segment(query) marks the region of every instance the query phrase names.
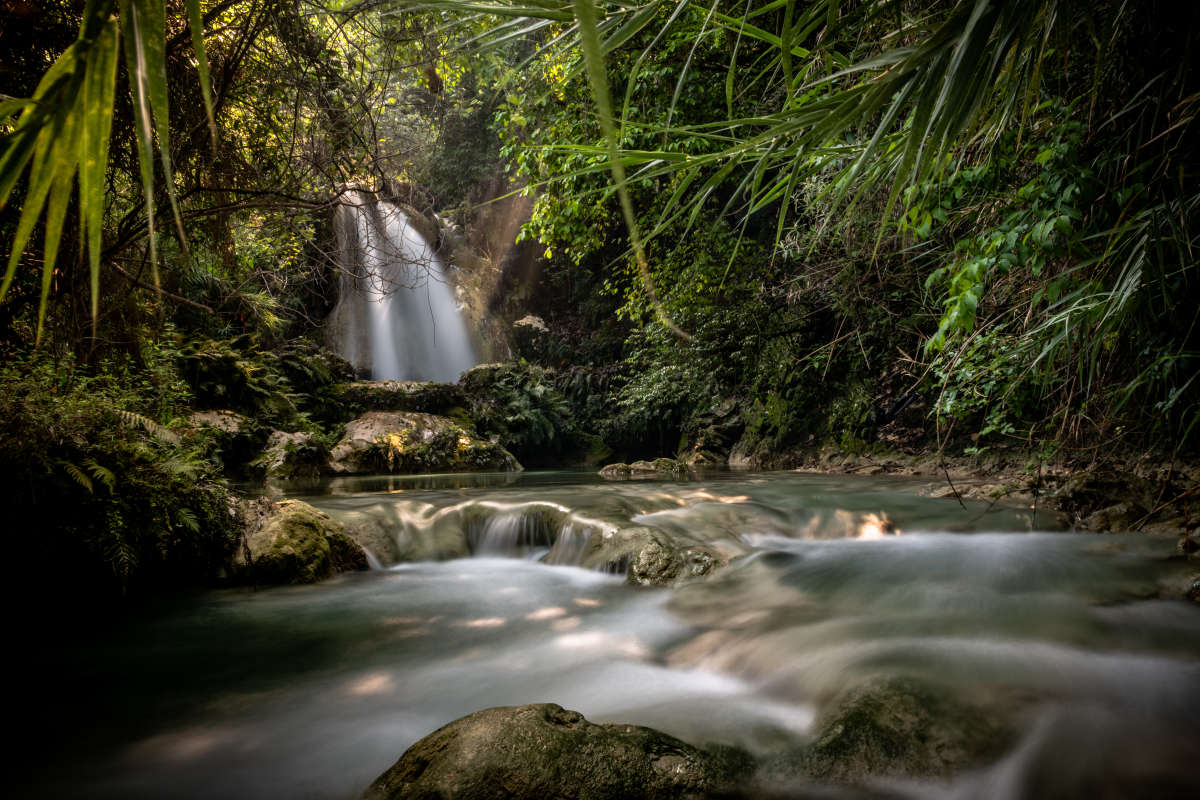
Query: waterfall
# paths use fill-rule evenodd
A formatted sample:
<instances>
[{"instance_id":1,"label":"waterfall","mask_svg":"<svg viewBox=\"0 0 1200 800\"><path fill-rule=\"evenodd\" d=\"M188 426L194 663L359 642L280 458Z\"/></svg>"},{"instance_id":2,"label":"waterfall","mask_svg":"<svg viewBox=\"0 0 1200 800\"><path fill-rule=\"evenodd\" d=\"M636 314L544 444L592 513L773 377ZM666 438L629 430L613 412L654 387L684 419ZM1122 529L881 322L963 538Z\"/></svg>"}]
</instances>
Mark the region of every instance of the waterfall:
<instances>
[{"instance_id":1,"label":"waterfall","mask_svg":"<svg viewBox=\"0 0 1200 800\"><path fill-rule=\"evenodd\" d=\"M369 373L372 380L422 380L451 382L478 362L440 258L399 206L362 191L352 191L335 213L337 263L341 271L338 302L328 321L329 344L359 371Z\"/></svg>"}]
</instances>

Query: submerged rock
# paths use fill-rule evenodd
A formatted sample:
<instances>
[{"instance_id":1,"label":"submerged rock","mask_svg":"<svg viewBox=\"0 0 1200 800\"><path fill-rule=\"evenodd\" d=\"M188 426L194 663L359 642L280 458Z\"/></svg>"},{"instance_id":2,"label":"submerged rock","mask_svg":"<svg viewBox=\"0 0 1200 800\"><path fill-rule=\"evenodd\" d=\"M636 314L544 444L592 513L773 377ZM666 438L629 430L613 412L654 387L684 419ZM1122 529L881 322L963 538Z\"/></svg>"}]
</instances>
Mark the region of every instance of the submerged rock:
<instances>
[{"instance_id":1,"label":"submerged rock","mask_svg":"<svg viewBox=\"0 0 1200 800\"><path fill-rule=\"evenodd\" d=\"M659 458L652 461L639 460L630 464L620 463L609 464L599 470L600 476L610 480L617 479L646 478L669 478L684 479L690 476L691 471L688 465L678 460L666 458Z\"/></svg>"},{"instance_id":2,"label":"submerged rock","mask_svg":"<svg viewBox=\"0 0 1200 800\"><path fill-rule=\"evenodd\" d=\"M566 710L553 703L486 709L456 720L418 741L365 792L365 800L400 800L407 798L538 800L545 798L571 798L575 800L608 800L612 798L698 798L726 792L753 768L749 756L730 747L705 751L656 730L639 726L591 723L578 712Z\"/></svg>"},{"instance_id":3,"label":"submerged rock","mask_svg":"<svg viewBox=\"0 0 1200 800\"><path fill-rule=\"evenodd\" d=\"M366 555L360 546L346 534L344 525L306 503L294 499L272 504L269 500L261 500L253 504L247 516L250 521L244 545L236 556L235 572L239 577L257 584L299 584L317 582L338 572L368 569Z\"/></svg>"},{"instance_id":4,"label":"submerged rock","mask_svg":"<svg viewBox=\"0 0 1200 800\"><path fill-rule=\"evenodd\" d=\"M448 418L425 413L372 411L348 423L342 438L330 452L329 470L338 474L371 473L377 472L414 473L468 471L518 471L522 467L509 452L496 443L480 438Z\"/></svg>"},{"instance_id":5,"label":"submerged rock","mask_svg":"<svg viewBox=\"0 0 1200 800\"><path fill-rule=\"evenodd\" d=\"M546 563L569 564L612 573L626 573L629 583L645 586L665 586L707 575L728 563L735 553L723 552L721 548L680 540L667 531L646 526L633 526L606 530L596 530L574 535L559 535L546 559Z\"/></svg>"},{"instance_id":6,"label":"submerged rock","mask_svg":"<svg viewBox=\"0 0 1200 800\"><path fill-rule=\"evenodd\" d=\"M1011 736L983 710L934 691L918 681L906 678L881 679L849 690L836 699L818 721L818 737L800 759L803 772L818 779L851 782L876 775L899 775L919 777L941 776L982 763L1001 753Z\"/></svg>"},{"instance_id":7,"label":"submerged rock","mask_svg":"<svg viewBox=\"0 0 1200 800\"><path fill-rule=\"evenodd\" d=\"M1139 521L1143 520L1147 515L1146 510L1139 505L1129 502L1121 502L1106 507L1092 513L1080 523L1080 527L1086 530L1098 532L1119 532L1133 530Z\"/></svg>"}]
</instances>

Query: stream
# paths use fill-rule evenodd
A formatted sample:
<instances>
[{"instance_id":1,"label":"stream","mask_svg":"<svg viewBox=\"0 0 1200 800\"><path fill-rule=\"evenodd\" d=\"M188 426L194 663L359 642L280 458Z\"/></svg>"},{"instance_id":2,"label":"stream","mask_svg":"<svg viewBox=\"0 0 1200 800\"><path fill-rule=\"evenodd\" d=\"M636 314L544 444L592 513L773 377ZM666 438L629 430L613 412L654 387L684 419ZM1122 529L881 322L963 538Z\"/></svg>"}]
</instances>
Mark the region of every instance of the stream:
<instances>
[{"instance_id":1,"label":"stream","mask_svg":"<svg viewBox=\"0 0 1200 800\"><path fill-rule=\"evenodd\" d=\"M1200 610L1186 602L1160 599L1160 589L1188 568L1173 556L1175 542L1141 535L1056 532L1031 511L920 496L916 479L772 473L714 473L699 480L604 482L588 472L546 472L497 475L390 477L334 481L302 497L337 518L370 517L389 530L417 535L447 525L465 526L471 557L403 563L301 587L220 590L158 606L103 636L79 630L43 654L38 710L17 723L45 743L41 759L18 784L20 796L126 798L354 798L419 738L457 717L491 706L553 701L596 721L646 724L694 743L720 742L744 747L765 763L786 758L812 742L822 715L839 693L880 677L906 676L991 710L1014 734L989 762L938 780L893 779L869 784L868 797L1121 797L1123 786L1155 787L1155 796L1184 796L1200 787ZM673 589L630 587L622 574L576 566L570 537L633 524L657 528L722 551L733 561L707 578ZM829 786L810 796L842 796Z\"/></svg>"}]
</instances>

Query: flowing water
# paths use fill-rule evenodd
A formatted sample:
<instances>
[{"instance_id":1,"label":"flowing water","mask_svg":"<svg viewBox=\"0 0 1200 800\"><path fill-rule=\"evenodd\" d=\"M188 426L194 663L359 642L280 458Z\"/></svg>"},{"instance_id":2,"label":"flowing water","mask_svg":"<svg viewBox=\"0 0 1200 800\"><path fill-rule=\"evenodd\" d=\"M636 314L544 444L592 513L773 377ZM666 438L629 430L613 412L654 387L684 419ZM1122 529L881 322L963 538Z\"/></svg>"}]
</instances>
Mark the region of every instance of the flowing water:
<instances>
[{"instance_id":1,"label":"flowing water","mask_svg":"<svg viewBox=\"0 0 1200 800\"><path fill-rule=\"evenodd\" d=\"M40 703L36 724L17 719L16 730L38 730L51 755L20 796L231 798L352 798L416 740L454 718L490 706L552 701L592 719L650 725L696 743L724 742L744 747L769 764L811 742L821 714L840 692L881 676L910 676L954 697L971 697L1016 732L990 762L939 781L888 780L870 785L869 796L970 798L1186 796L1194 789L1200 709L1200 609L1180 601L1158 599L1162 585L1188 569L1170 556L1175 543L1142 536L1039 531L1032 512L921 497L912 481L794 474L715 474L698 481L608 483L577 473L340 480L307 498L340 519L372 519L405 547L422 537L427 549L468 547L469 557L401 564L305 587L216 591L133 621L119 635L78 633L51 655L55 702ZM734 559L713 577L675 589L632 588L619 574L574 566L583 540L632 525L656 528ZM781 796L818 796L794 781L781 786ZM864 796L827 786L819 796Z\"/></svg>"},{"instance_id":2,"label":"flowing water","mask_svg":"<svg viewBox=\"0 0 1200 800\"><path fill-rule=\"evenodd\" d=\"M340 281L339 300L328 322L330 345L360 372L368 372L373 380L424 380L452 382L477 362L467 329L446 276L445 265L400 207L361 191L351 191L335 215Z\"/></svg>"}]
</instances>

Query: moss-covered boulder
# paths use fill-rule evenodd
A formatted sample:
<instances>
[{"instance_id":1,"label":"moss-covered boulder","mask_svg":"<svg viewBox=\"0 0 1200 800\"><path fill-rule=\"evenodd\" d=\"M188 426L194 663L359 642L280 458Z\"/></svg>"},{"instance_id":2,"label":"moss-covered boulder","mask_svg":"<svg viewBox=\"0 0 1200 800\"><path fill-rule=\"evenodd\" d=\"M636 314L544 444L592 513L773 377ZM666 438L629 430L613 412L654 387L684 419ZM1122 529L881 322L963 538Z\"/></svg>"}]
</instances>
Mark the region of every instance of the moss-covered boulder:
<instances>
[{"instance_id":1,"label":"moss-covered boulder","mask_svg":"<svg viewBox=\"0 0 1200 800\"><path fill-rule=\"evenodd\" d=\"M591 723L578 712L566 710L552 703L486 709L454 721L414 744L393 767L378 778L363 796L369 800L403 800L409 798L537 800L552 798L591 800L706 797L728 791L753 768L749 756L731 748L703 750L655 730L639 726Z\"/></svg>"},{"instance_id":2,"label":"moss-covered boulder","mask_svg":"<svg viewBox=\"0 0 1200 800\"><path fill-rule=\"evenodd\" d=\"M840 694L818 720L818 737L801 758L803 773L822 780L853 782L872 776L893 775L928 777L941 776L987 762L1001 753L1011 741L1011 734L995 718L995 713L961 701L909 678L878 679Z\"/></svg>"},{"instance_id":3,"label":"moss-covered boulder","mask_svg":"<svg viewBox=\"0 0 1200 800\"><path fill-rule=\"evenodd\" d=\"M521 466L511 454L497 443L482 438L448 418L424 413L371 411L348 423L342 438L331 450L328 467L334 474L365 474L383 472L415 474L420 473L470 471L503 471L520 470Z\"/></svg>"},{"instance_id":4,"label":"moss-covered boulder","mask_svg":"<svg viewBox=\"0 0 1200 800\"><path fill-rule=\"evenodd\" d=\"M366 555L360 546L346 534L344 525L308 504L298 500L288 500L277 503L263 499L253 504L248 515L249 527L242 547L236 557L235 574L246 581L261 585L310 583L322 580L339 572L368 569Z\"/></svg>"},{"instance_id":5,"label":"moss-covered boulder","mask_svg":"<svg viewBox=\"0 0 1200 800\"><path fill-rule=\"evenodd\" d=\"M620 463L609 464L600 469L599 474L606 479L611 480L640 479L686 479L692 475L691 468L681 461L668 458L658 458L652 461L636 461L630 464Z\"/></svg>"},{"instance_id":6,"label":"moss-covered boulder","mask_svg":"<svg viewBox=\"0 0 1200 800\"><path fill-rule=\"evenodd\" d=\"M357 381L341 386L342 399L346 406L362 411L410 411L444 415L450 415L456 409L466 408L470 403L462 388L456 384L410 381Z\"/></svg>"}]
</instances>

